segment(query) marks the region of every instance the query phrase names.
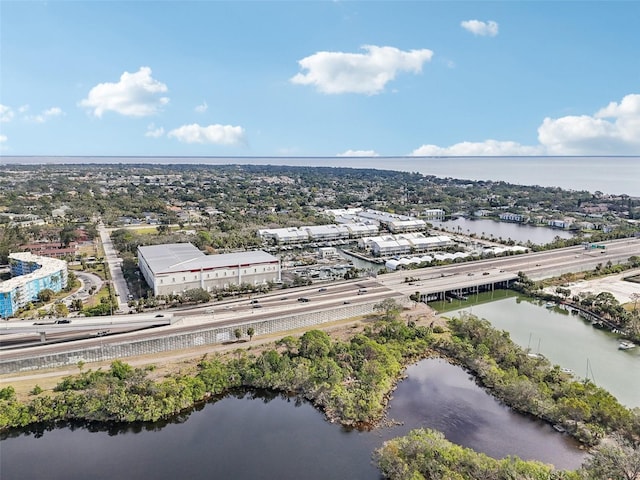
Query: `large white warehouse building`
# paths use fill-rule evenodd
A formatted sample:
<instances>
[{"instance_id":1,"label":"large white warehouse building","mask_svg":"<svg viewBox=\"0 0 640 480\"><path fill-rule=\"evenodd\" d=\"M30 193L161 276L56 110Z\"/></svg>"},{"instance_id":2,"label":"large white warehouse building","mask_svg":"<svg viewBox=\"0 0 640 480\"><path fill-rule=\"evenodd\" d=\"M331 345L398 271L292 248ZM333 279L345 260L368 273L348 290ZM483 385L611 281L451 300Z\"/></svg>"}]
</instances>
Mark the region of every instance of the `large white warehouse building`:
<instances>
[{"instance_id":1,"label":"large white warehouse building","mask_svg":"<svg viewBox=\"0 0 640 480\"><path fill-rule=\"evenodd\" d=\"M188 290L199 288L208 291L227 289L232 285L248 284L256 286L270 282L281 282L280 260L264 251L254 251L215 255L207 255L190 243L170 244L138 247L138 263L143 276L156 295L180 294Z\"/></svg>"}]
</instances>

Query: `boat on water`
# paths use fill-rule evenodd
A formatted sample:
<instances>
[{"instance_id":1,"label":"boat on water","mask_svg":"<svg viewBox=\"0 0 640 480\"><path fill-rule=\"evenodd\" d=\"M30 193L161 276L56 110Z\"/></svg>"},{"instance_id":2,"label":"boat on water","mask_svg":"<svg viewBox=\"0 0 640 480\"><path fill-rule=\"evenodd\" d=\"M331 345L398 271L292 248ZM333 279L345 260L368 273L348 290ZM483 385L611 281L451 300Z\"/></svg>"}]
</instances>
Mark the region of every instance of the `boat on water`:
<instances>
[{"instance_id":1,"label":"boat on water","mask_svg":"<svg viewBox=\"0 0 640 480\"><path fill-rule=\"evenodd\" d=\"M527 356L530 358L541 359L545 359L545 357L543 354L537 353L527 353Z\"/></svg>"},{"instance_id":2,"label":"boat on water","mask_svg":"<svg viewBox=\"0 0 640 480\"><path fill-rule=\"evenodd\" d=\"M621 341L618 348L621 350L628 350L633 348L637 346L633 343L628 341Z\"/></svg>"},{"instance_id":3,"label":"boat on water","mask_svg":"<svg viewBox=\"0 0 640 480\"><path fill-rule=\"evenodd\" d=\"M573 375L574 373L574 371L572 369L568 368L561 368L561 372L567 374Z\"/></svg>"},{"instance_id":4,"label":"boat on water","mask_svg":"<svg viewBox=\"0 0 640 480\"><path fill-rule=\"evenodd\" d=\"M553 302L547 302L545 305L546 308L550 309L555 307L557 305Z\"/></svg>"},{"instance_id":5,"label":"boat on water","mask_svg":"<svg viewBox=\"0 0 640 480\"><path fill-rule=\"evenodd\" d=\"M562 433L566 432L565 428L558 424L554 424L553 427L554 429L560 433Z\"/></svg>"}]
</instances>

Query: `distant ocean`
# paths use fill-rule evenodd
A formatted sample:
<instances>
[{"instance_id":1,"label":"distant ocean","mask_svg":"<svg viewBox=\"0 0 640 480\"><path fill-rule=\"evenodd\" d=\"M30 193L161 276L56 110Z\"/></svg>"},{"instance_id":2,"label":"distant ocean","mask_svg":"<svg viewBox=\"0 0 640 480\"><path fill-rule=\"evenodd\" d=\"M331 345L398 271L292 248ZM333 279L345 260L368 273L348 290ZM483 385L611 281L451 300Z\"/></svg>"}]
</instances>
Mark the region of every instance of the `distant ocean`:
<instances>
[{"instance_id":1,"label":"distant ocean","mask_svg":"<svg viewBox=\"0 0 640 480\"><path fill-rule=\"evenodd\" d=\"M503 181L523 185L535 185L575 190L585 190L593 193L597 191L608 194L624 194L634 197L640 197L640 156L612 157L456 157L171 157L151 156L129 157L92 157L0 156L0 164L76 164L80 163L127 164L133 163L170 164L235 164L317 166L367 168L413 172L440 177L449 177L458 179Z\"/></svg>"}]
</instances>

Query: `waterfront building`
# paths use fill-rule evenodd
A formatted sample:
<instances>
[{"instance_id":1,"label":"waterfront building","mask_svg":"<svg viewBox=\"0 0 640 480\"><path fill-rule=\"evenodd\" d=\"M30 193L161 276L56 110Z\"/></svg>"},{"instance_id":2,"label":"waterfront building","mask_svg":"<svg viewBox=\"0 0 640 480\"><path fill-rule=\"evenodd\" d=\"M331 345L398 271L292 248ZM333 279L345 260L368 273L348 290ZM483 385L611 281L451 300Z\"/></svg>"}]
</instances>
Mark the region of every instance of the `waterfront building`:
<instances>
[{"instance_id":1,"label":"waterfront building","mask_svg":"<svg viewBox=\"0 0 640 480\"><path fill-rule=\"evenodd\" d=\"M437 221L441 221L445 219L446 212L442 209L425 209L422 214L425 220L427 221L431 221L435 220Z\"/></svg>"},{"instance_id":2,"label":"waterfront building","mask_svg":"<svg viewBox=\"0 0 640 480\"><path fill-rule=\"evenodd\" d=\"M454 244L449 236L432 236L428 237L421 233L417 232L393 235L388 235L373 237L366 237L359 240L358 244L359 248L370 251L375 256L384 256L403 255L445 248Z\"/></svg>"},{"instance_id":3,"label":"waterfront building","mask_svg":"<svg viewBox=\"0 0 640 480\"><path fill-rule=\"evenodd\" d=\"M221 290L244 284L255 286L281 281L281 272L279 259L263 251L253 251L215 255L207 255L190 243L169 244L138 247L138 261L140 270L148 285L153 289L154 295L181 294L185 291L200 288L206 291Z\"/></svg>"},{"instance_id":4,"label":"waterfront building","mask_svg":"<svg viewBox=\"0 0 640 480\"><path fill-rule=\"evenodd\" d=\"M5 318L11 317L21 308L32 302L38 301L38 295L42 290L49 289L55 292L59 292L67 286L68 276L67 263L62 260L36 255L29 252L10 253L9 261L12 278L0 283L0 317Z\"/></svg>"},{"instance_id":5,"label":"waterfront building","mask_svg":"<svg viewBox=\"0 0 640 480\"><path fill-rule=\"evenodd\" d=\"M308 226L303 228L308 234L310 240L315 241L331 241L343 239L348 239L350 235L350 231L346 225L340 225L330 224L326 225Z\"/></svg>"},{"instance_id":6,"label":"waterfront building","mask_svg":"<svg viewBox=\"0 0 640 480\"><path fill-rule=\"evenodd\" d=\"M420 231L426 229L426 222L423 220L410 218L412 219L398 219L387 222L386 226L391 233L412 232Z\"/></svg>"},{"instance_id":7,"label":"waterfront building","mask_svg":"<svg viewBox=\"0 0 640 480\"><path fill-rule=\"evenodd\" d=\"M378 224L372 223L349 223L344 225L349 231L351 239L360 238L366 236L376 236L379 232L379 228Z\"/></svg>"},{"instance_id":8,"label":"waterfront building","mask_svg":"<svg viewBox=\"0 0 640 480\"><path fill-rule=\"evenodd\" d=\"M507 212L504 212L499 215L500 220L503 221L508 222L523 223L527 221L528 221L528 217L525 216L525 215Z\"/></svg>"},{"instance_id":9,"label":"waterfront building","mask_svg":"<svg viewBox=\"0 0 640 480\"><path fill-rule=\"evenodd\" d=\"M318 258L322 260L338 258L339 256L336 248L334 247L321 247L317 249L318 253Z\"/></svg>"},{"instance_id":10,"label":"waterfront building","mask_svg":"<svg viewBox=\"0 0 640 480\"><path fill-rule=\"evenodd\" d=\"M390 259L385 262L385 268L390 271L410 268L410 266L416 266L430 264L435 261L448 261L453 262L459 259L466 259L472 256L472 254L465 252L460 252L450 253L446 252L444 253L436 253L432 255L417 256L394 258Z\"/></svg>"},{"instance_id":11,"label":"waterfront building","mask_svg":"<svg viewBox=\"0 0 640 480\"><path fill-rule=\"evenodd\" d=\"M551 227L554 228L565 229L569 228L572 222L566 219L551 219L553 220L548 220L547 224Z\"/></svg>"}]
</instances>

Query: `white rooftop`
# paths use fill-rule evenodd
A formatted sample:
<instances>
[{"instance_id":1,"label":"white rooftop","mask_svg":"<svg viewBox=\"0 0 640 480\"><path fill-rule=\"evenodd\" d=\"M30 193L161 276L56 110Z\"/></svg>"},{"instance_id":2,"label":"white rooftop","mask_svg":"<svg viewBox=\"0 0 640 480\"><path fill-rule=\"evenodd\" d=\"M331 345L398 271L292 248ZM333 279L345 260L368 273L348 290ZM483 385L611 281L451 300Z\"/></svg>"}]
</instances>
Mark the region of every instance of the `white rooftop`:
<instances>
[{"instance_id":1,"label":"white rooftop","mask_svg":"<svg viewBox=\"0 0 640 480\"><path fill-rule=\"evenodd\" d=\"M154 274L179 272L183 271L241 266L253 264L279 262L278 258L260 250L244 252L214 255L206 255L191 243L177 243L173 244L146 246L138 247L139 252L145 260Z\"/></svg>"}]
</instances>

